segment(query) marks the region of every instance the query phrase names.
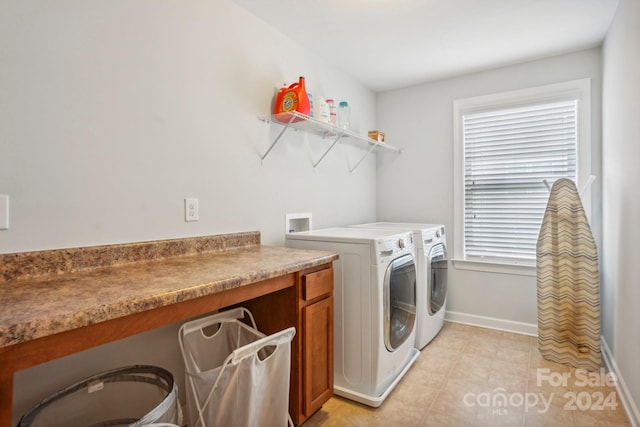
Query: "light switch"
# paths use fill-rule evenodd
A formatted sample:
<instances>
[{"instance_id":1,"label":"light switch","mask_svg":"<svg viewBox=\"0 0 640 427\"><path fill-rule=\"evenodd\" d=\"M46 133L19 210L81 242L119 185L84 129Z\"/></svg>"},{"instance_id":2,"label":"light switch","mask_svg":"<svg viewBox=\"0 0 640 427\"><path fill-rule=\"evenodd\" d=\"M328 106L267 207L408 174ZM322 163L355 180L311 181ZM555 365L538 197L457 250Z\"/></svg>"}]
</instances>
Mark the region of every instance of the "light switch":
<instances>
[{"instance_id":1,"label":"light switch","mask_svg":"<svg viewBox=\"0 0 640 427\"><path fill-rule=\"evenodd\" d=\"M0 195L0 230L9 229L9 195Z\"/></svg>"}]
</instances>

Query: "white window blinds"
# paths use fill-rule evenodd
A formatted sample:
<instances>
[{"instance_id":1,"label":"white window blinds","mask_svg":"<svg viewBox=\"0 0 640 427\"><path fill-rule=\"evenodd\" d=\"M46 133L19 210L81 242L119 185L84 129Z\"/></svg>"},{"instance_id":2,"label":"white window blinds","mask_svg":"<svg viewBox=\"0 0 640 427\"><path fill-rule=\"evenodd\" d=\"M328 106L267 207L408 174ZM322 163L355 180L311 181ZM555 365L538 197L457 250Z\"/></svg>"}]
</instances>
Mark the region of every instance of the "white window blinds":
<instances>
[{"instance_id":1,"label":"white window blinds","mask_svg":"<svg viewBox=\"0 0 640 427\"><path fill-rule=\"evenodd\" d=\"M463 114L462 121L464 188L464 255L466 259L490 260L513 262L535 262L536 244L548 197L548 191L542 181L552 182L561 176L577 180L577 100L572 100Z\"/></svg>"}]
</instances>

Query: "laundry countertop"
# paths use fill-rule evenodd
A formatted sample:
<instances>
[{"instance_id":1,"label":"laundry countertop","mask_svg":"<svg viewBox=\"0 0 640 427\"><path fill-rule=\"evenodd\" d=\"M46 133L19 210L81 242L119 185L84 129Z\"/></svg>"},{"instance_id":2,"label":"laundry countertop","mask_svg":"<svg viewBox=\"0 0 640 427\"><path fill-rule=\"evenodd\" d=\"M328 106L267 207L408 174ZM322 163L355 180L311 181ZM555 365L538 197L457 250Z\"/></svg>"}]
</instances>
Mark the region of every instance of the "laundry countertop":
<instances>
[{"instance_id":1,"label":"laundry countertop","mask_svg":"<svg viewBox=\"0 0 640 427\"><path fill-rule=\"evenodd\" d=\"M251 284L331 262L339 257L331 252L260 245L258 232L235 234L96 247L0 255L0 348L81 327Z\"/></svg>"}]
</instances>

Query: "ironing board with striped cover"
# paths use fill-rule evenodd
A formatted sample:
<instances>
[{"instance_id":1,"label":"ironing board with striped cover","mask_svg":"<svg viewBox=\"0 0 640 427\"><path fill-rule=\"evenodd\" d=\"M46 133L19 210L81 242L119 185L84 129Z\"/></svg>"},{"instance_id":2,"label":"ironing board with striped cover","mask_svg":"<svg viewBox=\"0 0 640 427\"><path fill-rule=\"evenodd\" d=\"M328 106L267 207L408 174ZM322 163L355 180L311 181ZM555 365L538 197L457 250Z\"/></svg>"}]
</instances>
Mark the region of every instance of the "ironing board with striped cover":
<instances>
[{"instance_id":1,"label":"ironing board with striped cover","mask_svg":"<svg viewBox=\"0 0 640 427\"><path fill-rule=\"evenodd\" d=\"M545 359L579 368L595 371L599 369L602 363L600 344L600 307L598 261L597 248L574 182L569 179L563 178L557 180L552 187L537 243L536 259L537 269L538 341L538 347L541 354Z\"/></svg>"}]
</instances>

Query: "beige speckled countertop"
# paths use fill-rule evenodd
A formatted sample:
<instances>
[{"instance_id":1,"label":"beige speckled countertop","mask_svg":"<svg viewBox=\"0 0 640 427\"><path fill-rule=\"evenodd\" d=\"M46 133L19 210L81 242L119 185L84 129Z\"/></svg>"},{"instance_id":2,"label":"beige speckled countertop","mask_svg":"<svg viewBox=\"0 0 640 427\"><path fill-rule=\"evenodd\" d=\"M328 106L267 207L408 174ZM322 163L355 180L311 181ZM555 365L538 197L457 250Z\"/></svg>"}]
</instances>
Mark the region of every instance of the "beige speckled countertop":
<instances>
[{"instance_id":1,"label":"beige speckled countertop","mask_svg":"<svg viewBox=\"0 0 640 427\"><path fill-rule=\"evenodd\" d=\"M338 258L335 253L259 245L259 232L235 234L143 243L0 255L0 348L26 341L203 296L269 279L330 262Z\"/></svg>"}]
</instances>

